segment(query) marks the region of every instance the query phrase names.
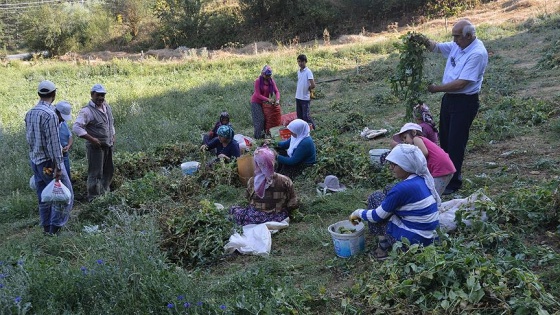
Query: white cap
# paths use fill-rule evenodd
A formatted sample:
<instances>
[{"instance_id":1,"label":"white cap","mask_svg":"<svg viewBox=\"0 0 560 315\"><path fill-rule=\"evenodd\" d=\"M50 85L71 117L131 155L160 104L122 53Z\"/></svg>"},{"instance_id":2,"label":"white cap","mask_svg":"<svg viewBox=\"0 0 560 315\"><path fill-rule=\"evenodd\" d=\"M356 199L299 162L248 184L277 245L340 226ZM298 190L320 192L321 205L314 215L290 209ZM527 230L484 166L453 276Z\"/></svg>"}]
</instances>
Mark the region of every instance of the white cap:
<instances>
[{"instance_id":1,"label":"white cap","mask_svg":"<svg viewBox=\"0 0 560 315\"><path fill-rule=\"evenodd\" d=\"M99 84L96 84L92 87L91 92L106 94L107 93L103 85Z\"/></svg>"},{"instance_id":2,"label":"white cap","mask_svg":"<svg viewBox=\"0 0 560 315\"><path fill-rule=\"evenodd\" d=\"M58 111L64 120L64 121L68 121L67 122L72 120L71 109L71 104L66 101L59 101L55 106L55 107Z\"/></svg>"},{"instance_id":3,"label":"white cap","mask_svg":"<svg viewBox=\"0 0 560 315\"><path fill-rule=\"evenodd\" d=\"M399 132L393 135L393 140L398 143L400 143L402 142L400 136L403 133L410 130L415 130L421 132L422 132L422 128L420 125L413 123L406 123L400 130Z\"/></svg>"},{"instance_id":4,"label":"white cap","mask_svg":"<svg viewBox=\"0 0 560 315\"><path fill-rule=\"evenodd\" d=\"M38 87L38 92L39 94L44 95L48 94L56 90L56 87L54 83L48 80L41 81Z\"/></svg>"}]
</instances>

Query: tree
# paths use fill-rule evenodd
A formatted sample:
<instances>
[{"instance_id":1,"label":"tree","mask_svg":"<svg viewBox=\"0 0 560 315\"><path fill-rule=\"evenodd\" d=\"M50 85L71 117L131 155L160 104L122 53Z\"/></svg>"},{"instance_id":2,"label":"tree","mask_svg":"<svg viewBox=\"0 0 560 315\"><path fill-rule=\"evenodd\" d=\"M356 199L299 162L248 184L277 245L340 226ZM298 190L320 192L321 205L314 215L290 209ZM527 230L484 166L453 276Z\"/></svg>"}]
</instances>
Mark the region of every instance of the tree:
<instances>
[{"instance_id":1,"label":"tree","mask_svg":"<svg viewBox=\"0 0 560 315\"><path fill-rule=\"evenodd\" d=\"M156 0L151 0L147 1L141 0L112 0L108 2L111 13L116 17L118 22L126 26L128 32L133 38L137 37L143 22L150 19L152 16L153 11L152 11L156 4Z\"/></svg>"},{"instance_id":2,"label":"tree","mask_svg":"<svg viewBox=\"0 0 560 315\"><path fill-rule=\"evenodd\" d=\"M30 10L25 13L22 18L23 37L25 45L29 48L35 51L46 51L52 55L61 55L67 52L91 48L107 40L107 36L110 32L111 23L105 11L99 5L85 6L78 4L74 4L67 3L58 5L43 5L36 9Z\"/></svg>"}]
</instances>

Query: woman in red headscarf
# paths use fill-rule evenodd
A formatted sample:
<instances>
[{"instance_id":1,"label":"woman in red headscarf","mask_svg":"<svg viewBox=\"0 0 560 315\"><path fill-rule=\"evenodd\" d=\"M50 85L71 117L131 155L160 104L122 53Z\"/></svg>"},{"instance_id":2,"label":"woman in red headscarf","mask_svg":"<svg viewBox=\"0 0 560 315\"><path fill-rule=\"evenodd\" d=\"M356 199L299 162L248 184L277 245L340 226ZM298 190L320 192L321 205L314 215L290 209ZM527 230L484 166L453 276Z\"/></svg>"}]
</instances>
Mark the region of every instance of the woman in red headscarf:
<instances>
[{"instance_id":1,"label":"woman in red headscarf","mask_svg":"<svg viewBox=\"0 0 560 315\"><path fill-rule=\"evenodd\" d=\"M254 87L254 92L251 98L251 110L254 129L254 138L257 139L263 138L265 134L269 133L269 129L281 125L280 93L275 82L272 78L272 70L270 66L265 65L262 70L260 76L255 80Z\"/></svg>"},{"instance_id":2,"label":"woman in red headscarf","mask_svg":"<svg viewBox=\"0 0 560 315\"><path fill-rule=\"evenodd\" d=\"M288 218L292 210L298 208L298 202L291 179L283 175L274 172L275 152L265 146L256 149L254 153L254 176L250 178L247 185L246 196L249 202L248 207L236 206L232 206L229 211L233 219L238 225L257 224L271 221L280 222Z\"/></svg>"}]
</instances>

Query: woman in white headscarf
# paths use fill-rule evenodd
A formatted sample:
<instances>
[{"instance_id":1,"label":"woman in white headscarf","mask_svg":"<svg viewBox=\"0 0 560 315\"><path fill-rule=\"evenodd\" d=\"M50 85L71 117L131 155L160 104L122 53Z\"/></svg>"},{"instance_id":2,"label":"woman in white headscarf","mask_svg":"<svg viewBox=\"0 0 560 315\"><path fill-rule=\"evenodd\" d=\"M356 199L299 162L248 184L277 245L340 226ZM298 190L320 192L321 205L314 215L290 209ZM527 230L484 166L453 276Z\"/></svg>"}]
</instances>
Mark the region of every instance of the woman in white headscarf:
<instances>
[{"instance_id":1,"label":"woman in white headscarf","mask_svg":"<svg viewBox=\"0 0 560 315\"><path fill-rule=\"evenodd\" d=\"M287 176L293 179L298 174L300 174L303 169L316 163L316 148L312 138L310 136L310 128L308 123L300 119L294 119L287 127L291 134L290 139L279 142L277 147L280 150L285 150L285 156L282 151L281 151L277 158L278 166L278 172Z\"/></svg>"},{"instance_id":2,"label":"woman in white headscarf","mask_svg":"<svg viewBox=\"0 0 560 315\"><path fill-rule=\"evenodd\" d=\"M231 207L229 212L233 219L238 225L257 224L273 221L280 222L288 218L292 210L298 208L298 203L291 179L283 175L274 172L275 153L266 146L257 148L254 153L254 176L248 180L246 193L249 203L249 207L235 206Z\"/></svg>"},{"instance_id":3,"label":"woman in white headscarf","mask_svg":"<svg viewBox=\"0 0 560 315\"><path fill-rule=\"evenodd\" d=\"M387 252L396 241L401 241L404 237L412 244L430 245L437 235L436 230L439 225L439 217L438 208L441 200L435 188L433 179L428 170L426 158L417 146L406 144L399 144L387 155L386 160L395 177L403 180L394 186L386 195L380 191L374 192L368 199L368 209L357 209L350 216L351 221L365 220L369 222L370 231L379 238L379 245L374 254L377 258L382 259L387 257Z\"/></svg>"}]
</instances>

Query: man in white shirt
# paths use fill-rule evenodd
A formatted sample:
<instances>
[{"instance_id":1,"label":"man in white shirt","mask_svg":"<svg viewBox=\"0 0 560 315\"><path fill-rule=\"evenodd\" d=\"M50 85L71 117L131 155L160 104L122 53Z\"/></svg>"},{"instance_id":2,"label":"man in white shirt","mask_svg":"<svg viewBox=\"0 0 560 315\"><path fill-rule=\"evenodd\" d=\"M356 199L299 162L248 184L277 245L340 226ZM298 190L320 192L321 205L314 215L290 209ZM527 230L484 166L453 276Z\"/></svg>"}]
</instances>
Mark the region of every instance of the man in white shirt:
<instances>
[{"instance_id":1,"label":"man in white shirt","mask_svg":"<svg viewBox=\"0 0 560 315\"><path fill-rule=\"evenodd\" d=\"M298 77L296 93L295 97L296 99L296 108L297 118L303 120L312 125L313 129L316 127L310 115L310 109L311 91L315 88L315 84L313 74L311 70L306 66L307 60L306 55L302 54L297 57L298 65L300 69L298 71Z\"/></svg>"},{"instance_id":2,"label":"man in white shirt","mask_svg":"<svg viewBox=\"0 0 560 315\"><path fill-rule=\"evenodd\" d=\"M441 53L447 60L441 85L433 84L427 87L430 93L444 92L441 103L439 133L441 146L449 155L457 171L454 175L443 194L451 194L462 188L462 178L461 171L471 125L479 109L479 95L485 70L488 63L488 54L483 42L476 38L475 26L469 20L460 20L452 28L453 41L441 43L426 39L424 43L430 52Z\"/></svg>"}]
</instances>

